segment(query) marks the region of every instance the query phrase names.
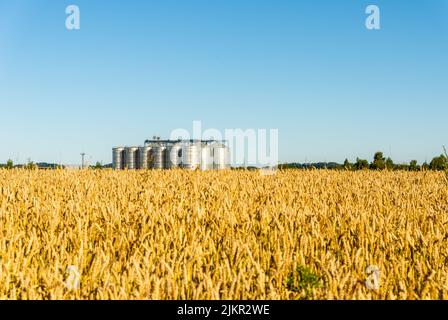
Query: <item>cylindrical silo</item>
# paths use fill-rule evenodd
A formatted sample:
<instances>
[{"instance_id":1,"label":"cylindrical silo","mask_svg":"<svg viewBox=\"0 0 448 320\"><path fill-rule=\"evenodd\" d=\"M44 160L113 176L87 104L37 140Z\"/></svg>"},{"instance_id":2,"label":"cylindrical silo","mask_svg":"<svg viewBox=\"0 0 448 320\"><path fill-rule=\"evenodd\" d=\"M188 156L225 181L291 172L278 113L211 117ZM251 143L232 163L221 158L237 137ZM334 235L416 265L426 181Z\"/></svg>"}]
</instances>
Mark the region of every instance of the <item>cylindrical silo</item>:
<instances>
[{"instance_id":1,"label":"cylindrical silo","mask_svg":"<svg viewBox=\"0 0 448 320\"><path fill-rule=\"evenodd\" d=\"M225 145L220 143L213 145L213 168L218 170L222 169L226 169L230 168L230 152L229 148Z\"/></svg>"},{"instance_id":2,"label":"cylindrical silo","mask_svg":"<svg viewBox=\"0 0 448 320\"><path fill-rule=\"evenodd\" d=\"M132 169L137 169L139 165L138 162L138 147L129 147L125 148L125 155L126 159L125 164L125 169L134 170Z\"/></svg>"},{"instance_id":3,"label":"cylindrical silo","mask_svg":"<svg viewBox=\"0 0 448 320\"><path fill-rule=\"evenodd\" d=\"M182 167L186 169L194 170L199 168L200 167L201 157L201 143L195 142L190 142L192 143L187 143L183 145L182 150Z\"/></svg>"},{"instance_id":4,"label":"cylindrical silo","mask_svg":"<svg viewBox=\"0 0 448 320\"><path fill-rule=\"evenodd\" d=\"M209 170L213 169L213 149L210 145L206 144L203 144L201 150L201 160L200 169L203 170Z\"/></svg>"},{"instance_id":5,"label":"cylindrical silo","mask_svg":"<svg viewBox=\"0 0 448 320\"><path fill-rule=\"evenodd\" d=\"M180 167L182 163L182 144L180 143L176 143L167 147L166 154L165 164L167 169L172 169Z\"/></svg>"},{"instance_id":6,"label":"cylindrical silo","mask_svg":"<svg viewBox=\"0 0 448 320\"><path fill-rule=\"evenodd\" d=\"M124 162L125 158L124 154L125 148L121 147L115 147L117 148L113 148L112 165L114 170L120 170L124 168Z\"/></svg>"},{"instance_id":7,"label":"cylindrical silo","mask_svg":"<svg viewBox=\"0 0 448 320\"><path fill-rule=\"evenodd\" d=\"M139 163L140 161L139 169L147 169L151 168L151 160L152 156L151 151L152 151L152 147L148 146L143 146L145 147L139 147Z\"/></svg>"},{"instance_id":8,"label":"cylindrical silo","mask_svg":"<svg viewBox=\"0 0 448 320\"><path fill-rule=\"evenodd\" d=\"M153 162L152 168L157 169L164 169L166 165L165 166L166 150L167 150L166 146L160 145L156 145L158 146L154 146L152 150Z\"/></svg>"}]
</instances>

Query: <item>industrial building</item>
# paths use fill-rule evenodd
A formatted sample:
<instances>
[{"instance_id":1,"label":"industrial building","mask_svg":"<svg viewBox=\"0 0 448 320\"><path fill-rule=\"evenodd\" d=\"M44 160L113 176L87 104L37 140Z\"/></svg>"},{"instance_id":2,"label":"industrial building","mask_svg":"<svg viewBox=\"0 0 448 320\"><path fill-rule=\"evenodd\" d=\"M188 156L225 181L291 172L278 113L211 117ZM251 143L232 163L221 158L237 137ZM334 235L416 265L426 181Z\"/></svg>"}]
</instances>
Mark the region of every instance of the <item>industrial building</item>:
<instances>
[{"instance_id":1,"label":"industrial building","mask_svg":"<svg viewBox=\"0 0 448 320\"><path fill-rule=\"evenodd\" d=\"M130 170L139 169L168 169L181 168L193 170L217 170L230 168L230 150L225 141L211 140L165 140L155 139L145 141L144 146L118 147L113 148L112 164L114 169L119 170L126 169Z\"/></svg>"}]
</instances>

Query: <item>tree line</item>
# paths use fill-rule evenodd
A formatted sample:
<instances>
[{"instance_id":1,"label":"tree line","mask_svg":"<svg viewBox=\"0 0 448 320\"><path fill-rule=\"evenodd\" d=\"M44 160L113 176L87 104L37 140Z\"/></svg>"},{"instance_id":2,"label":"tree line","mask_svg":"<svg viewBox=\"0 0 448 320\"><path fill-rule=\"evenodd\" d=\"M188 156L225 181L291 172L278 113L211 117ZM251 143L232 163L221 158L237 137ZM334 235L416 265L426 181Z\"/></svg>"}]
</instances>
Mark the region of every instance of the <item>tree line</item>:
<instances>
[{"instance_id":1,"label":"tree line","mask_svg":"<svg viewBox=\"0 0 448 320\"><path fill-rule=\"evenodd\" d=\"M19 168L31 170L34 169L62 169L66 167L64 166L59 164L47 163L44 162L36 163L30 160L25 164L14 164L12 160L10 159L5 163L7 164L0 164L0 168L8 169Z\"/></svg>"},{"instance_id":2,"label":"tree line","mask_svg":"<svg viewBox=\"0 0 448 320\"><path fill-rule=\"evenodd\" d=\"M7 164L0 164L0 168L9 169L18 168L31 170L34 169L64 169L67 167L66 166L59 164L42 162L36 163L30 160L25 164L14 164L12 160L10 159L5 163ZM95 163L97 164L88 166L85 168L94 169L112 168L112 164L102 165L102 163L98 162Z\"/></svg>"},{"instance_id":3,"label":"tree line","mask_svg":"<svg viewBox=\"0 0 448 320\"><path fill-rule=\"evenodd\" d=\"M356 158L356 161L352 163L346 158L343 164L333 162L303 163L287 163L279 165L279 169L297 168L302 169L314 168L319 169L334 169L357 170L368 170L366 169L375 170L402 170L409 171L432 170L448 170L448 156L444 147L444 154L442 154L433 158L430 163L425 162L421 164L418 164L417 160L413 160L408 164L397 164L389 157L385 158L383 152L379 151L375 153L372 161L370 162L365 159Z\"/></svg>"}]
</instances>

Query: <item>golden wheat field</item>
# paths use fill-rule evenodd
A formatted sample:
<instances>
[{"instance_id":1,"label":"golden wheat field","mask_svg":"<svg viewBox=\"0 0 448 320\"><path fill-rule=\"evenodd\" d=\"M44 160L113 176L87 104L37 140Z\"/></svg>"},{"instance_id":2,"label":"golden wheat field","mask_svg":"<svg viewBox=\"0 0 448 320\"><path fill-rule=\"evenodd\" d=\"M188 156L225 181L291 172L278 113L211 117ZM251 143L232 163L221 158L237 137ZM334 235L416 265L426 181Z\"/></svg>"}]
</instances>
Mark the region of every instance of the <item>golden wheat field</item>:
<instances>
[{"instance_id":1,"label":"golden wheat field","mask_svg":"<svg viewBox=\"0 0 448 320\"><path fill-rule=\"evenodd\" d=\"M197 172L176 170L169 171L55 170L0 170L0 299L448 299L448 186L442 173L428 172L390 172L304 171L286 170L267 177L252 171ZM379 270L376 289L365 286L370 276L366 271L367 266L375 266ZM78 269L78 287L68 286L70 267Z\"/></svg>"}]
</instances>

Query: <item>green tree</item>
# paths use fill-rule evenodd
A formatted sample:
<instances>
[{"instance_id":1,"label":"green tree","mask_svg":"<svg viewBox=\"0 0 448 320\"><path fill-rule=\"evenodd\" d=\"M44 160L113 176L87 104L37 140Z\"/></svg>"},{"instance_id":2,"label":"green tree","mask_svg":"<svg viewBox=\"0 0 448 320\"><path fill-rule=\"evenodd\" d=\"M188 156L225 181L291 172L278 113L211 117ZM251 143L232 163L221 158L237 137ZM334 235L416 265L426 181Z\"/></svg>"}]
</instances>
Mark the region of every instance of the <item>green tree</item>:
<instances>
[{"instance_id":1,"label":"green tree","mask_svg":"<svg viewBox=\"0 0 448 320\"><path fill-rule=\"evenodd\" d=\"M432 170L443 170L448 169L448 161L446 156L442 154L440 156L436 157L433 158L429 165Z\"/></svg>"},{"instance_id":2,"label":"green tree","mask_svg":"<svg viewBox=\"0 0 448 320\"><path fill-rule=\"evenodd\" d=\"M409 170L412 171L417 171L419 170L419 166L417 164L417 160L411 160L410 164L409 165Z\"/></svg>"},{"instance_id":3,"label":"green tree","mask_svg":"<svg viewBox=\"0 0 448 320\"><path fill-rule=\"evenodd\" d=\"M357 158L356 160L355 167L358 170L366 169L370 166L369 165L367 160Z\"/></svg>"},{"instance_id":4,"label":"green tree","mask_svg":"<svg viewBox=\"0 0 448 320\"><path fill-rule=\"evenodd\" d=\"M38 168L38 167L34 162L29 159L27 163L24 167L25 169L29 170L33 170Z\"/></svg>"},{"instance_id":5,"label":"green tree","mask_svg":"<svg viewBox=\"0 0 448 320\"><path fill-rule=\"evenodd\" d=\"M372 163L371 164L371 169L378 170L382 170L386 168L386 160L384 157L382 152L379 151L374 154L374 158Z\"/></svg>"},{"instance_id":6,"label":"green tree","mask_svg":"<svg viewBox=\"0 0 448 320\"><path fill-rule=\"evenodd\" d=\"M102 169L103 167L103 165L99 162L97 160L96 164L91 168L96 169Z\"/></svg>"},{"instance_id":7,"label":"green tree","mask_svg":"<svg viewBox=\"0 0 448 320\"><path fill-rule=\"evenodd\" d=\"M7 169L12 169L14 167L13 162L11 159L8 159L8 160L5 167Z\"/></svg>"},{"instance_id":8,"label":"green tree","mask_svg":"<svg viewBox=\"0 0 448 320\"><path fill-rule=\"evenodd\" d=\"M395 166L392 159L389 157L388 157L385 162L385 165L388 170L393 170Z\"/></svg>"},{"instance_id":9,"label":"green tree","mask_svg":"<svg viewBox=\"0 0 448 320\"><path fill-rule=\"evenodd\" d=\"M352 169L352 165L349 161L348 159L345 159L343 166L345 168L343 169L350 170Z\"/></svg>"}]
</instances>

